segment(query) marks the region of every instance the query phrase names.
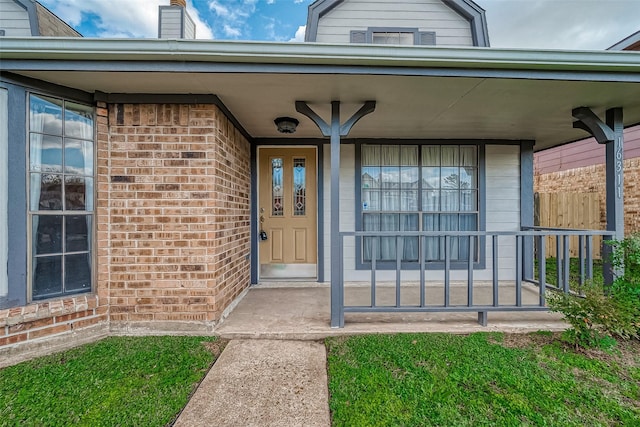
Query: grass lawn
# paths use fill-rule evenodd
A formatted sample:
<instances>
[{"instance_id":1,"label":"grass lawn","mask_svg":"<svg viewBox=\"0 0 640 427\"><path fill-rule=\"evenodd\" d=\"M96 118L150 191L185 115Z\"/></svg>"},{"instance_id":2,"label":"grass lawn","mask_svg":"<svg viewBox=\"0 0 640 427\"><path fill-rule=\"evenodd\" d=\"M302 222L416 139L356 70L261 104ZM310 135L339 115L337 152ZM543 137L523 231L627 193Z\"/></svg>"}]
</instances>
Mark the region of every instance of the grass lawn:
<instances>
[{"instance_id":1,"label":"grass lawn","mask_svg":"<svg viewBox=\"0 0 640 427\"><path fill-rule=\"evenodd\" d=\"M334 426L470 426L492 425L509 426L610 426L615 425L640 426L640 341L623 343L611 354L594 351L580 353L558 341L549 333L523 335L491 333L476 333L468 336L437 334L374 335L327 339L330 406Z\"/></svg>"},{"instance_id":2,"label":"grass lawn","mask_svg":"<svg viewBox=\"0 0 640 427\"><path fill-rule=\"evenodd\" d=\"M557 274L557 260L554 256L546 259L546 283L556 286L558 285ZM569 271L569 279L571 290L577 290L580 276L579 269L579 258L570 258ZM595 283L603 283L603 262L599 259L593 259L593 279ZM535 263L535 274L538 278L538 262L536 258ZM586 265L585 267L585 273L586 271Z\"/></svg>"},{"instance_id":3,"label":"grass lawn","mask_svg":"<svg viewBox=\"0 0 640 427\"><path fill-rule=\"evenodd\" d=\"M26 425L31 426L163 426L172 421L186 403L189 397L221 351L223 343L209 337L111 337L98 342L23 363L0 370L0 426Z\"/></svg>"}]
</instances>

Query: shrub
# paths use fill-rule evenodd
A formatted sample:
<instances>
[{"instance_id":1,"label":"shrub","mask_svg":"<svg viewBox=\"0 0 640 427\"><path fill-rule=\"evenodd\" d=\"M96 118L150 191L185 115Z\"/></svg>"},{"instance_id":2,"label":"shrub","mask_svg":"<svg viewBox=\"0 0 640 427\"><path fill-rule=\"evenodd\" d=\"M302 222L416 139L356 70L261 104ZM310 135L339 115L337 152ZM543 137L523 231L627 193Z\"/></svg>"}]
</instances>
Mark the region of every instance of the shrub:
<instances>
[{"instance_id":1,"label":"shrub","mask_svg":"<svg viewBox=\"0 0 640 427\"><path fill-rule=\"evenodd\" d=\"M565 338L576 346L587 347L611 347L615 342L615 338L622 339L638 338L640 334L640 235L635 235L620 241L605 242L612 246L611 264L615 271L624 269L624 273L616 277L613 284L607 288L597 281L592 281L583 286L581 295L556 293L551 295L549 299L549 306L552 311L560 312L571 327L565 334Z\"/></svg>"}]
</instances>

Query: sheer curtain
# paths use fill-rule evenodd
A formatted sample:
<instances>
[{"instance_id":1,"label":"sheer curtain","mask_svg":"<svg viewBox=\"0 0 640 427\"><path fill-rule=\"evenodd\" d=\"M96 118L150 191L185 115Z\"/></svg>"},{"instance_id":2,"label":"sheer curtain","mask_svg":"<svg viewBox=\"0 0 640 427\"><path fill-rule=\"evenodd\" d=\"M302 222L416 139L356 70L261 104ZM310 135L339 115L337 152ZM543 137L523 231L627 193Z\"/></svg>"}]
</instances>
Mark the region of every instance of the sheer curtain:
<instances>
[{"instance_id":1,"label":"sheer curtain","mask_svg":"<svg viewBox=\"0 0 640 427\"><path fill-rule=\"evenodd\" d=\"M7 269L8 257L8 92L5 88L0 88L0 298L8 296L8 273Z\"/></svg>"},{"instance_id":2,"label":"sheer curtain","mask_svg":"<svg viewBox=\"0 0 640 427\"><path fill-rule=\"evenodd\" d=\"M376 231L391 232L419 230L419 218L417 213L418 185L418 146L382 145L364 145L361 152L362 168L363 227L364 231ZM396 261L397 242L401 251L400 256L403 261L417 261L419 257L418 238L408 237L403 238L391 237L364 238L363 253L365 261L372 260L372 240L376 242L376 259L387 261ZM405 212L416 212L410 214Z\"/></svg>"}]
</instances>

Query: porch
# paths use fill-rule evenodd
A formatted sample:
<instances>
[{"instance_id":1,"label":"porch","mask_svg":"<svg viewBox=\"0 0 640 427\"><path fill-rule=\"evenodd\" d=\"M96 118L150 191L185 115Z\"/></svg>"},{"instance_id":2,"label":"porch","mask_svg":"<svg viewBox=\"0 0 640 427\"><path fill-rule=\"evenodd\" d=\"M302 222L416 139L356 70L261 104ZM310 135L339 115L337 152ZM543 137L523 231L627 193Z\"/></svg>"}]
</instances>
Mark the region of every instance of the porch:
<instances>
[{"instance_id":1,"label":"porch","mask_svg":"<svg viewBox=\"0 0 640 427\"><path fill-rule=\"evenodd\" d=\"M493 312L488 315L489 324L485 327L478 324L476 312L407 312L345 313L345 326L341 328L330 328L330 285L308 282L267 282L251 287L216 331L221 337L229 339L254 338L265 339L321 339L330 336L376 333L401 333L424 332L470 333L483 331L530 332L540 330L562 330L567 327L559 314L546 311L527 311ZM350 283L345 285L345 303L352 305L369 305L370 291L366 284ZM378 303L391 306L395 304L395 283L379 283L377 298ZM490 301L492 297L492 286L488 283L476 283L475 295L478 302ZM460 283L453 283L451 287L451 303L463 303L466 298L466 287ZM442 297L444 289L443 284L436 283L425 286L426 294L433 301ZM413 299L419 295L419 288L416 283L407 283L402 290L406 299ZM500 295L505 301L514 298L514 284L502 283ZM523 286L523 301L532 304L537 297L536 289Z\"/></svg>"}]
</instances>

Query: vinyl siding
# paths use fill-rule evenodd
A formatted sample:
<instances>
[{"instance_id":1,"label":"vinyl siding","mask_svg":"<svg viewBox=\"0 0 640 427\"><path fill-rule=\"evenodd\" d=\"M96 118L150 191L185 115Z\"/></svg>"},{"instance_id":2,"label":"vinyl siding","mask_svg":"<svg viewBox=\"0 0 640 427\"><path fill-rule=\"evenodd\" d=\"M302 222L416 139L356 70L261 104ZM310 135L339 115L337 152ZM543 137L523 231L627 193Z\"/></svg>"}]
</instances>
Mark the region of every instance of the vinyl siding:
<instances>
[{"instance_id":1,"label":"vinyl siding","mask_svg":"<svg viewBox=\"0 0 640 427\"><path fill-rule=\"evenodd\" d=\"M173 8L164 8L160 9L160 33L159 38L182 38L181 29L181 9L177 7Z\"/></svg>"},{"instance_id":2,"label":"vinyl siding","mask_svg":"<svg viewBox=\"0 0 640 427\"><path fill-rule=\"evenodd\" d=\"M5 31L5 37L27 37L32 36L28 12L13 0L0 0L0 29Z\"/></svg>"},{"instance_id":3,"label":"vinyl siding","mask_svg":"<svg viewBox=\"0 0 640 427\"><path fill-rule=\"evenodd\" d=\"M486 145L486 230L491 231L519 231L520 225L520 146ZM340 192L340 231L355 231L356 192L355 187L355 145L342 145L341 150ZM330 282L331 249L330 244L330 217L331 213L330 200L330 148L328 144L324 148L324 225L325 281ZM499 280L515 280L515 238L499 238ZM370 271L355 270L355 239L346 239L344 250L344 281L366 281L370 279ZM486 269L474 271L474 280L492 280L492 243L490 238L486 240ZM381 281L395 281L395 271L382 271L377 272L377 279ZM402 280L418 280L419 272L415 270L402 271ZM466 280L466 270L451 270L451 280ZM443 271L429 271L427 280L442 281Z\"/></svg>"},{"instance_id":4,"label":"vinyl siding","mask_svg":"<svg viewBox=\"0 0 640 427\"><path fill-rule=\"evenodd\" d=\"M436 31L436 44L444 46L473 46L470 22L465 19L439 0L406 0L402 1L380 0L347 0L337 6L319 20L316 42L333 43L350 43L350 30L366 30L370 27L388 27L417 28L421 31Z\"/></svg>"},{"instance_id":5,"label":"vinyl siding","mask_svg":"<svg viewBox=\"0 0 640 427\"><path fill-rule=\"evenodd\" d=\"M196 37L196 28L194 23L189 14L185 12L185 31L184 38L187 39L195 39Z\"/></svg>"}]
</instances>

